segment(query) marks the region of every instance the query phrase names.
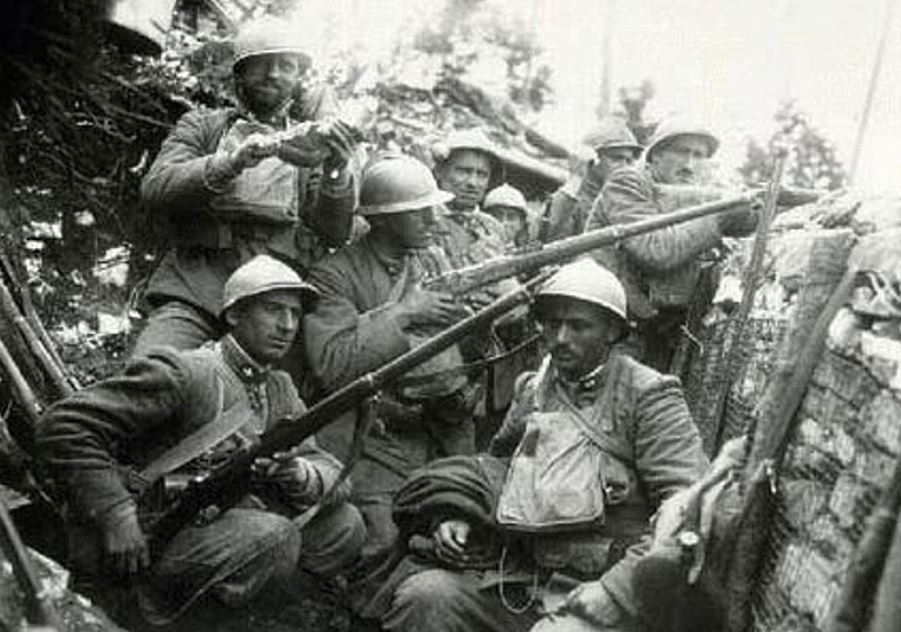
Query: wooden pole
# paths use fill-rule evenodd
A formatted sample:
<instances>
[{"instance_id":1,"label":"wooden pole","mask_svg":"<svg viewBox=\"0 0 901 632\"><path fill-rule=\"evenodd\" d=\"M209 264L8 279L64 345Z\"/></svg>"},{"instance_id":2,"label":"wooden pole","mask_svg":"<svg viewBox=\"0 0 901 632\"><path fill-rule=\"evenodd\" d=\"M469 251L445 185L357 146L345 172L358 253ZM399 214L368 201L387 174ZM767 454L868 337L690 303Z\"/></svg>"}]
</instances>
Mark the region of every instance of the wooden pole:
<instances>
[{"instance_id":1,"label":"wooden pole","mask_svg":"<svg viewBox=\"0 0 901 632\"><path fill-rule=\"evenodd\" d=\"M857 132L849 173L849 182L854 183L856 176L868 125L873 102L877 88L885 51L886 44L891 28L894 12L899 0L887 0L881 35L877 45L876 54Z\"/></svg>"}]
</instances>

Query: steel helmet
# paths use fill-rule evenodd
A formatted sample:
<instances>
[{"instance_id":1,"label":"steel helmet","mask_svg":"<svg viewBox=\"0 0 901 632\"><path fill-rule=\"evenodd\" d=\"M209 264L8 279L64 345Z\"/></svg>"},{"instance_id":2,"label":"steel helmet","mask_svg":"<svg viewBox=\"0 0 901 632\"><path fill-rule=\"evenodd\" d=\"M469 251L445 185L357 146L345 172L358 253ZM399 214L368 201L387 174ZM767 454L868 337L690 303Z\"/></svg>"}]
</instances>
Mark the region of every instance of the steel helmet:
<instances>
[{"instance_id":1,"label":"steel helmet","mask_svg":"<svg viewBox=\"0 0 901 632\"><path fill-rule=\"evenodd\" d=\"M583 143L595 152L599 152L609 149L618 149L623 148L632 150L636 156L642 149L632 132L621 118L611 117L604 120L601 125L588 133L583 139Z\"/></svg>"},{"instance_id":2,"label":"steel helmet","mask_svg":"<svg viewBox=\"0 0 901 632\"><path fill-rule=\"evenodd\" d=\"M680 136L692 136L701 138L708 145L708 158L713 156L719 147L720 141L707 127L694 122L676 118L671 118L660 122L648 142L644 155L647 160L655 150L660 148L673 139Z\"/></svg>"},{"instance_id":3,"label":"steel helmet","mask_svg":"<svg viewBox=\"0 0 901 632\"><path fill-rule=\"evenodd\" d=\"M254 56L270 54L286 53L298 55L303 59L305 65L310 66L312 59L310 53L301 47L297 33L297 29L284 20L270 16L263 17L252 20L241 26L233 41L234 53L234 67L244 59Z\"/></svg>"},{"instance_id":4,"label":"steel helmet","mask_svg":"<svg viewBox=\"0 0 901 632\"><path fill-rule=\"evenodd\" d=\"M504 178L504 163L499 149L479 126L467 129L451 131L443 142L436 143L432 147L432 153L437 165L441 165L449 159L456 150L471 150L483 153L489 157L492 165L492 171L490 181L490 186L497 186Z\"/></svg>"},{"instance_id":5,"label":"steel helmet","mask_svg":"<svg viewBox=\"0 0 901 632\"><path fill-rule=\"evenodd\" d=\"M231 307L245 299L271 291L292 290L299 292L305 309L311 308L321 294L315 287L303 281L299 275L289 266L268 255L262 254L256 256L238 268L227 280L224 287L222 305L220 312L220 317Z\"/></svg>"},{"instance_id":6,"label":"steel helmet","mask_svg":"<svg viewBox=\"0 0 901 632\"><path fill-rule=\"evenodd\" d=\"M552 296L563 296L577 299L598 305L618 316L623 320L627 320L627 311L626 294L623 286L614 274L591 258L585 257L563 266L543 285L536 295L536 299Z\"/></svg>"},{"instance_id":7,"label":"steel helmet","mask_svg":"<svg viewBox=\"0 0 901 632\"><path fill-rule=\"evenodd\" d=\"M524 195L516 188L508 184L505 184L493 189L487 194L483 203L483 209L487 211L494 207L505 207L518 209L525 213L527 212L527 204Z\"/></svg>"},{"instance_id":8,"label":"steel helmet","mask_svg":"<svg viewBox=\"0 0 901 632\"><path fill-rule=\"evenodd\" d=\"M397 213L425 208L448 202L455 197L451 193L440 190L432 173L425 164L414 158L401 154L392 154L379 159L366 168L361 180L359 213L364 216L370 216Z\"/></svg>"}]
</instances>

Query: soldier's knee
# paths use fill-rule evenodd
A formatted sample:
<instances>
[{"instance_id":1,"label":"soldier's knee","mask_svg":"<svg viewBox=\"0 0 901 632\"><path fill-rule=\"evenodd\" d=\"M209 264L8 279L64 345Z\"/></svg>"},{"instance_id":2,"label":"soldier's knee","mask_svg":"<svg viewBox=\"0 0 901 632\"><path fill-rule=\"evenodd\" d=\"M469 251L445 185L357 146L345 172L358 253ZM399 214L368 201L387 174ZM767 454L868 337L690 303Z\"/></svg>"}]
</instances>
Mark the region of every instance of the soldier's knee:
<instances>
[{"instance_id":1,"label":"soldier's knee","mask_svg":"<svg viewBox=\"0 0 901 632\"><path fill-rule=\"evenodd\" d=\"M397 588L394 598L394 607L400 610L415 611L419 614L436 618L451 612L466 600L462 598L463 589L460 584L459 574L453 572L439 569L433 569L418 573L408 578Z\"/></svg>"}]
</instances>

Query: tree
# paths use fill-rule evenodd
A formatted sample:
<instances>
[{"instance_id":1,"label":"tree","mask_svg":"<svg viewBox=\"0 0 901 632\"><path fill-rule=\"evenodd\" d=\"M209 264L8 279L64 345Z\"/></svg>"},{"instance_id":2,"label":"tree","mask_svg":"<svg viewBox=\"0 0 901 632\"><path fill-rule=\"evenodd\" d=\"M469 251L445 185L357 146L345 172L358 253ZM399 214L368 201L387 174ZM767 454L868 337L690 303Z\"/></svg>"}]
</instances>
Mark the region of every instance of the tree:
<instances>
[{"instance_id":1,"label":"tree","mask_svg":"<svg viewBox=\"0 0 901 632\"><path fill-rule=\"evenodd\" d=\"M625 116L626 123L637 139L640 144L645 145L656 127L656 123L648 123L645 119L645 109L649 102L655 96L655 87L652 81L645 79L639 84L621 87L619 91L619 104L618 113Z\"/></svg>"},{"instance_id":2,"label":"tree","mask_svg":"<svg viewBox=\"0 0 901 632\"><path fill-rule=\"evenodd\" d=\"M781 105L774 118L777 128L765 146L753 138L749 140L744 164L738 170L746 184L755 185L768 180L772 175L772 156L776 148L781 147L788 151L785 173L785 183L795 187L837 189L845 185L847 181L847 172L837 157L834 145L813 125L806 113L800 111L794 101L786 101Z\"/></svg>"}]
</instances>

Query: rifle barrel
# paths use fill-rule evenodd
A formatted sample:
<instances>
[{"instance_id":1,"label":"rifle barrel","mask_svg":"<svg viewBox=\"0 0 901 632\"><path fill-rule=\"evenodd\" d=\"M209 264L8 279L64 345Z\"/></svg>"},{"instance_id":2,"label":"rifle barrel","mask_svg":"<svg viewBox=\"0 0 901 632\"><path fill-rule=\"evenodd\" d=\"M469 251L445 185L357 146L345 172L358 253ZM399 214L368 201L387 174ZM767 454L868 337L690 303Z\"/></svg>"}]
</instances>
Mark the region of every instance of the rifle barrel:
<instances>
[{"instance_id":1,"label":"rifle barrel","mask_svg":"<svg viewBox=\"0 0 901 632\"><path fill-rule=\"evenodd\" d=\"M531 289L543 281L544 277L539 276L516 290L503 296L482 310L453 325L422 344L332 393L296 417L281 420L262 436L259 443L236 455L223 467L213 472L203 481L189 485L171 508L156 521L151 530L151 549L156 555L168 541L200 511L213 504L223 508L245 488L248 470L255 459L294 447L324 427L363 399L478 329L531 298Z\"/></svg>"},{"instance_id":2,"label":"rifle barrel","mask_svg":"<svg viewBox=\"0 0 901 632\"><path fill-rule=\"evenodd\" d=\"M634 236L700 218L732 210L737 206L748 203L754 197L751 193L693 206L632 223L611 225L582 234L553 242L534 252L500 256L481 263L450 271L427 283L427 287L439 288L454 294L464 294L476 288L508 278L531 272L547 265L560 262L601 247L613 244Z\"/></svg>"}]
</instances>

